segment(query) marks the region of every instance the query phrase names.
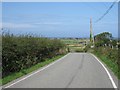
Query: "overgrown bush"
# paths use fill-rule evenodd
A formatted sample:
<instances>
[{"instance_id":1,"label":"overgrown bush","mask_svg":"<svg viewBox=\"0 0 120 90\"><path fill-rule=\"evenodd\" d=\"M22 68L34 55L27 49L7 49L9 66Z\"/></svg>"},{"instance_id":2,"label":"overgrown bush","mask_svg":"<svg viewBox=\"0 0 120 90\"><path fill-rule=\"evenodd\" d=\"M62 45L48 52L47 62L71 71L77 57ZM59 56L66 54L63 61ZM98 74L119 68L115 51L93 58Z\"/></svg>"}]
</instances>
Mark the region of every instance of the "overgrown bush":
<instances>
[{"instance_id":1,"label":"overgrown bush","mask_svg":"<svg viewBox=\"0 0 120 90\"><path fill-rule=\"evenodd\" d=\"M62 52L62 53L59 51L64 50L65 45L60 41L56 39L52 39L36 37L27 35L16 36L8 34L4 34L2 37L2 68L3 66L2 71L3 75L2 76L4 77L14 72L17 72L23 69L31 67L31 66L44 61L47 58L51 58L57 55L65 53L65 51Z\"/></svg>"},{"instance_id":2,"label":"overgrown bush","mask_svg":"<svg viewBox=\"0 0 120 90\"><path fill-rule=\"evenodd\" d=\"M94 49L95 51L96 52L107 57L109 60L113 60L111 61L117 64L118 62L118 50L115 48L111 49L113 48L107 47L99 47L98 49L98 47Z\"/></svg>"},{"instance_id":3,"label":"overgrown bush","mask_svg":"<svg viewBox=\"0 0 120 90\"><path fill-rule=\"evenodd\" d=\"M107 59L103 61L111 68L111 69L118 77L120 80L120 69L119 71L120 67L119 64L120 66L120 57L118 51L118 49L114 48L113 49L109 47L96 47L98 48L94 48L94 53L100 57L103 57Z\"/></svg>"}]
</instances>

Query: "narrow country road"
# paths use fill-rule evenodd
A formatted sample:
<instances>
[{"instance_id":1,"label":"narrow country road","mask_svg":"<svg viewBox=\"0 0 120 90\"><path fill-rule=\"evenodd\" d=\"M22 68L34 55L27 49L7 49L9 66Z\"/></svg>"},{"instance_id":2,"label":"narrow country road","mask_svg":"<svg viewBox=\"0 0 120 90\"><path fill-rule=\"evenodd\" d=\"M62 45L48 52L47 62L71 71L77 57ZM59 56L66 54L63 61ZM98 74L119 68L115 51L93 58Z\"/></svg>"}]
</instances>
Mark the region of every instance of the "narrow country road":
<instances>
[{"instance_id":1,"label":"narrow country road","mask_svg":"<svg viewBox=\"0 0 120 90\"><path fill-rule=\"evenodd\" d=\"M34 74L29 77L25 76L19 79L4 86L4 87L9 88L113 88L113 86L105 70L101 64L97 61L95 57L94 58L91 54L85 53L71 53L69 54L60 60L59 60L55 63L48 67L43 70L36 72L38 73L32 72L36 74ZM26 77L28 78L25 78Z\"/></svg>"}]
</instances>

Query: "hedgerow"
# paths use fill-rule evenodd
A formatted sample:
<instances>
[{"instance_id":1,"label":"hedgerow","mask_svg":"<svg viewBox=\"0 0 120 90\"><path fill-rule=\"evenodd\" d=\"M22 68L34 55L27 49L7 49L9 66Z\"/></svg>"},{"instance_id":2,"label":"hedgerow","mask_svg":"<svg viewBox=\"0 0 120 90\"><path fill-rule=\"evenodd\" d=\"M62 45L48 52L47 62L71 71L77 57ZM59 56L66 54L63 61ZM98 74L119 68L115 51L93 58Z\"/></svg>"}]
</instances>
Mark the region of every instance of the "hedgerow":
<instances>
[{"instance_id":1,"label":"hedgerow","mask_svg":"<svg viewBox=\"0 0 120 90\"><path fill-rule=\"evenodd\" d=\"M3 35L2 36L2 74L3 74L2 76L4 77L12 73L20 71L20 70L28 68L38 63L43 62L44 62L46 58L51 58L57 55L65 53L64 49L65 45L60 41L57 39L50 39L46 38L38 37L27 35L16 36L9 34L5 34Z\"/></svg>"},{"instance_id":2,"label":"hedgerow","mask_svg":"<svg viewBox=\"0 0 120 90\"><path fill-rule=\"evenodd\" d=\"M117 75L118 79L120 79L120 69L119 71L120 65L119 67L120 63L120 59L118 51L118 49L114 48L113 49L109 47L104 48L106 47L96 47L98 48L94 48L94 54L98 56L102 61L103 59L103 63L104 61L110 69Z\"/></svg>"}]
</instances>

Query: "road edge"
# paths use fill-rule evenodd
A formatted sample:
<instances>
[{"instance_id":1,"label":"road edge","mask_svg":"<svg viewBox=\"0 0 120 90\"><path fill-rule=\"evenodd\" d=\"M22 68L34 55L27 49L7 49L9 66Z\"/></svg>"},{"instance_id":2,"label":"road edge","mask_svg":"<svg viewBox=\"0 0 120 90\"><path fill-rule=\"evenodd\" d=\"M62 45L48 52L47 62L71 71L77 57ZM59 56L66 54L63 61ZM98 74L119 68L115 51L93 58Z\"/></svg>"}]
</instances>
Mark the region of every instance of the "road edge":
<instances>
[{"instance_id":1,"label":"road edge","mask_svg":"<svg viewBox=\"0 0 120 90\"><path fill-rule=\"evenodd\" d=\"M64 56L53 62L39 69L34 72L34 71L29 74L26 75L21 78L21 77L16 80L17 81L13 80L16 81L12 83L12 81L2 86L2 88L8 88L26 79L44 70L58 62L62 60L70 54L69 52L68 54L67 54ZM10 83L11 83L11 84L10 85Z\"/></svg>"},{"instance_id":2,"label":"road edge","mask_svg":"<svg viewBox=\"0 0 120 90\"><path fill-rule=\"evenodd\" d=\"M90 55L91 55L99 62L106 72L114 88L117 89L117 86L112 77L110 73L103 63L93 54L91 52Z\"/></svg>"}]
</instances>

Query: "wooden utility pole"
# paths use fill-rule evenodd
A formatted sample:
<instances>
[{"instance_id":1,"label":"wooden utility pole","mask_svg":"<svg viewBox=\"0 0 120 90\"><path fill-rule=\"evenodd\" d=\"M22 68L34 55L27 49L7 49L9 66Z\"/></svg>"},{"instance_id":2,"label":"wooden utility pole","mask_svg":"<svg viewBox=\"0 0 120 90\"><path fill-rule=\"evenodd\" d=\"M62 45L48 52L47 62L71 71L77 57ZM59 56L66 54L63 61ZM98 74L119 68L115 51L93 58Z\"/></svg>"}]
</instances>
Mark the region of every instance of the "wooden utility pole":
<instances>
[{"instance_id":1,"label":"wooden utility pole","mask_svg":"<svg viewBox=\"0 0 120 90\"><path fill-rule=\"evenodd\" d=\"M92 25L92 18L90 18L90 41L94 48L94 38Z\"/></svg>"}]
</instances>

